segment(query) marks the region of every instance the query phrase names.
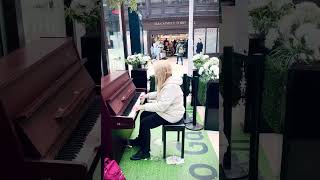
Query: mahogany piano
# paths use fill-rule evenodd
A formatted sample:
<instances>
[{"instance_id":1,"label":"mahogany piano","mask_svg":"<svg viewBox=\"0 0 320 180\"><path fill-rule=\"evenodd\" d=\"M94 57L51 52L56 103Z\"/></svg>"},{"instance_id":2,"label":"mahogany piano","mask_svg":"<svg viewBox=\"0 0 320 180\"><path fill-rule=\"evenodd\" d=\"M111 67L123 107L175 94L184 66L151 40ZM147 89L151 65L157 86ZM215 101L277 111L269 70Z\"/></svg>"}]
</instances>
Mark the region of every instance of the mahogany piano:
<instances>
[{"instance_id":1,"label":"mahogany piano","mask_svg":"<svg viewBox=\"0 0 320 180\"><path fill-rule=\"evenodd\" d=\"M101 129L101 96L97 94L95 84L83 66L72 40L67 38L42 38L31 43L24 48L19 49L0 59L0 136L4 141L1 150L7 156L1 161L10 167L14 163L15 172L21 172L24 179L75 179L80 180L91 179L94 172L100 159Z\"/></svg>"},{"instance_id":2,"label":"mahogany piano","mask_svg":"<svg viewBox=\"0 0 320 180\"><path fill-rule=\"evenodd\" d=\"M132 80L129 75L128 71L115 71L101 78L101 94L104 101L102 121L102 139L103 139L102 143L104 147L104 155L110 158L114 159L119 162L121 158L123 152L126 139L130 137L132 130L135 126L135 121L139 113L132 108L136 105L142 104L140 97L147 91L143 88L136 88Z\"/></svg>"}]
</instances>

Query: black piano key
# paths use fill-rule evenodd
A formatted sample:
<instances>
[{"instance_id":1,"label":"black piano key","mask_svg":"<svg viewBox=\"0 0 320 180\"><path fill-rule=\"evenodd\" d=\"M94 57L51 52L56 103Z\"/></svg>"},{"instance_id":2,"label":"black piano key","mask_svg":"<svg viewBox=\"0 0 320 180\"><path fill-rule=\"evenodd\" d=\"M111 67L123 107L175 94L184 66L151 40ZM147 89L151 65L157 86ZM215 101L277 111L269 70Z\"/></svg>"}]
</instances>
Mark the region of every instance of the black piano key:
<instances>
[{"instance_id":1,"label":"black piano key","mask_svg":"<svg viewBox=\"0 0 320 180\"><path fill-rule=\"evenodd\" d=\"M100 97L96 97L95 99L90 105L86 113L82 119L81 118L77 126L72 133L72 134L65 144L61 149L55 159L60 160L71 160L75 159L83 146L84 141L85 141L87 136L90 132L95 124L101 112L101 101Z\"/></svg>"},{"instance_id":2,"label":"black piano key","mask_svg":"<svg viewBox=\"0 0 320 180\"><path fill-rule=\"evenodd\" d=\"M141 92L137 92L134 97L130 102L125 110L122 115L124 116L128 116L132 110L133 107L139 98L141 94Z\"/></svg>"}]
</instances>

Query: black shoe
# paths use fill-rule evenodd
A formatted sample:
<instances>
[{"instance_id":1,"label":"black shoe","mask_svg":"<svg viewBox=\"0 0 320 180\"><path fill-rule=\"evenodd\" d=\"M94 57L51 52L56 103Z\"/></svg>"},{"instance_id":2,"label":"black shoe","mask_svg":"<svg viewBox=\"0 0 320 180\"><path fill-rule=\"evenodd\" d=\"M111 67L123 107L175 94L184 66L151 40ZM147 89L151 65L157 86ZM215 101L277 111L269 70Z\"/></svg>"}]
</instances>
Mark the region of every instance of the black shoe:
<instances>
[{"instance_id":1,"label":"black shoe","mask_svg":"<svg viewBox=\"0 0 320 180\"><path fill-rule=\"evenodd\" d=\"M139 146L140 145L137 139L129 139L127 143L128 146Z\"/></svg>"},{"instance_id":2,"label":"black shoe","mask_svg":"<svg viewBox=\"0 0 320 180\"><path fill-rule=\"evenodd\" d=\"M138 152L131 157L130 156L130 160L140 160L150 158L150 153L148 152L144 152L141 150L138 151Z\"/></svg>"}]
</instances>

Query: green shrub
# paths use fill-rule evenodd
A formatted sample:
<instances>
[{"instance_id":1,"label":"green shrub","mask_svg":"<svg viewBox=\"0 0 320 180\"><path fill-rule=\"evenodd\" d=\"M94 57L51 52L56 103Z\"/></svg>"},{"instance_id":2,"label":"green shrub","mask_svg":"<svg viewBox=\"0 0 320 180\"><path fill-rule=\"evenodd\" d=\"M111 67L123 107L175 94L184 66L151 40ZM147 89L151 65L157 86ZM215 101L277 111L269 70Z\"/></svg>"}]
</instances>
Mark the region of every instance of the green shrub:
<instances>
[{"instance_id":1,"label":"green shrub","mask_svg":"<svg viewBox=\"0 0 320 180\"><path fill-rule=\"evenodd\" d=\"M284 119L286 96L286 92L285 88L287 80L287 74L288 70L276 64L271 60L267 58L265 63L265 67L263 87L264 88L262 96L262 113L263 119L275 132L279 133L281 130L281 125Z\"/></svg>"},{"instance_id":2,"label":"green shrub","mask_svg":"<svg viewBox=\"0 0 320 180\"><path fill-rule=\"evenodd\" d=\"M200 104L200 105L204 106L206 103L206 97L207 85L208 81L205 79L200 77L199 79L198 94L198 100Z\"/></svg>"}]
</instances>

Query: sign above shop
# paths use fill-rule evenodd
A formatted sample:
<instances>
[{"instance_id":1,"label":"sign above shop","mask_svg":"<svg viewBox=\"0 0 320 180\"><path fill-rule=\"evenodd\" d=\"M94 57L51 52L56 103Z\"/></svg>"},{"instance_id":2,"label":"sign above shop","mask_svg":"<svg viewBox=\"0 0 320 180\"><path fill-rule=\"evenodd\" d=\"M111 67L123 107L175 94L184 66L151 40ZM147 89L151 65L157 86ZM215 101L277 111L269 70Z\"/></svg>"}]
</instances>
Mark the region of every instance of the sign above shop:
<instances>
[{"instance_id":1,"label":"sign above shop","mask_svg":"<svg viewBox=\"0 0 320 180\"><path fill-rule=\"evenodd\" d=\"M154 25L158 26L163 25L186 25L187 23L187 21L156 21L158 22L154 22Z\"/></svg>"},{"instance_id":2,"label":"sign above shop","mask_svg":"<svg viewBox=\"0 0 320 180\"><path fill-rule=\"evenodd\" d=\"M188 29L188 23L189 25L188 17L179 17L181 18L176 18L168 19L164 20L159 18L160 19L145 20L145 19L142 21L143 25L143 29L148 31L152 30L153 31L170 30L183 29L187 31ZM218 26L218 17L209 19L204 17L195 17L194 20L194 28L213 28Z\"/></svg>"}]
</instances>

